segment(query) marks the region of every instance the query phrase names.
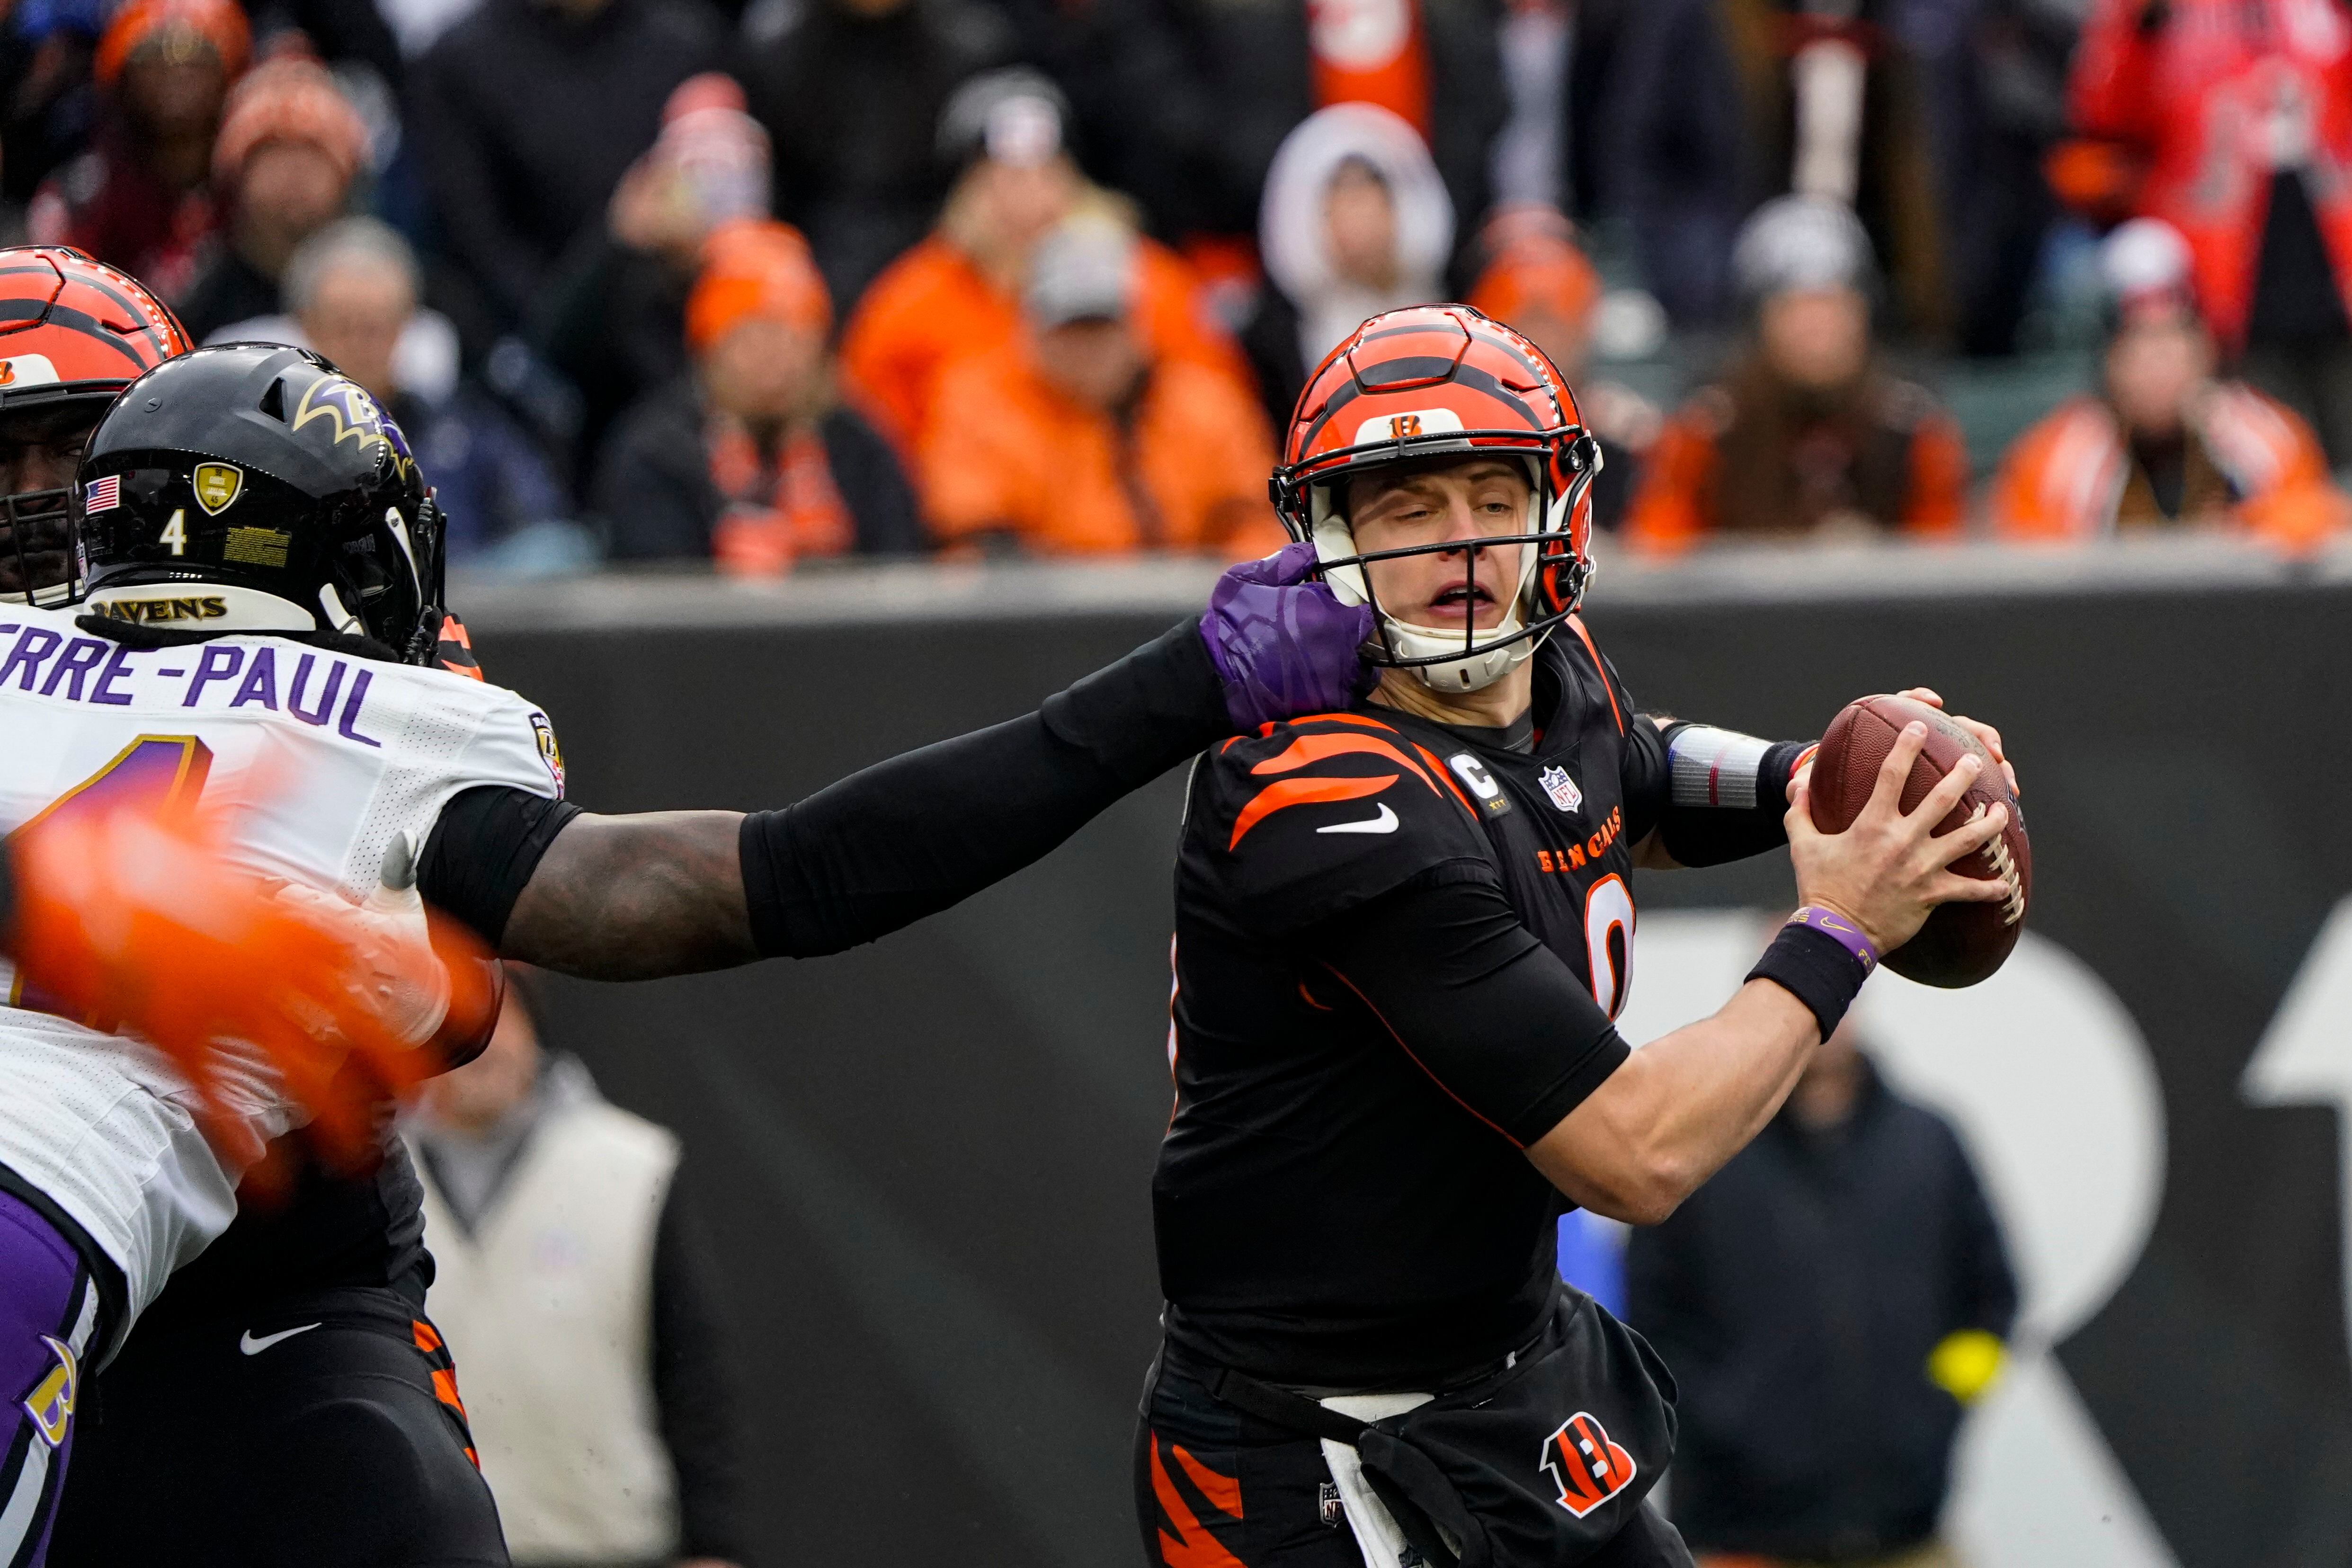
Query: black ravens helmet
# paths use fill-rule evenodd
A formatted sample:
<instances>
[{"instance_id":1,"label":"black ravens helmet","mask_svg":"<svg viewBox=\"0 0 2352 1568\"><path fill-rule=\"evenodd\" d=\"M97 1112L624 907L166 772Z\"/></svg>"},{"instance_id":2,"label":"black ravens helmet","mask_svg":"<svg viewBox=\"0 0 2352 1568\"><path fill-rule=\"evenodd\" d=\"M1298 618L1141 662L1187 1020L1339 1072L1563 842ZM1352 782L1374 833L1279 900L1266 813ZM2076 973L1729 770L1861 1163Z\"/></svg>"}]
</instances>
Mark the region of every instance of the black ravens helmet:
<instances>
[{"instance_id":1,"label":"black ravens helmet","mask_svg":"<svg viewBox=\"0 0 2352 1568\"><path fill-rule=\"evenodd\" d=\"M368 393L309 350L244 342L201 349L163 363L129 384L92 433L78 476L78 565L90 613L163 630L201 634L244 631L366 635L413 664L431 661L443 588L443 525L402 431Z\"/></svg>"}]
</instances>

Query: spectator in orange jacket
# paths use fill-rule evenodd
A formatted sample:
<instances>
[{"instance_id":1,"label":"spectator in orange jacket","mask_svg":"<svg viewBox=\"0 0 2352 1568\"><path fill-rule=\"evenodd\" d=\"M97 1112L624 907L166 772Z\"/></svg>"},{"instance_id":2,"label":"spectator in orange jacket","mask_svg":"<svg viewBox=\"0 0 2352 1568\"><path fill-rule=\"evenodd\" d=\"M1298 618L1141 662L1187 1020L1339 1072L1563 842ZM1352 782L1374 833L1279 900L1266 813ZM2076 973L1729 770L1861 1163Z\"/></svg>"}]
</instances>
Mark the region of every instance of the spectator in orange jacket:
<instances>
[{"instance_id":1,"label":"spectator in orange jacket","mask_svg":"<svg viewBox=\"0 0 2352 1568\"><path fill-rule=\"evenodd\" d=\"M1789 196L1766 205L1744 227L1734 255L1734 271L1755 323L1752 345L1722 380L1697 394L1668 421L1650 454L1643 482L1622 531L1635 547L1655 552L1681 551L1708 537L1867 536L1895 531L1916 535L1955 534L1963 522L1969 465L1958 426L1925 389L1890 375L1875 360L1870 322L1875 271L1866 236L1849 208L1825 198Z\"/></svg>"},{"instance_id":2,"label":"spectator in orange jacket","mask_svg":"<svg viewBox=\"0 0 2352 1568\"><path fill-rule=\"evenodd\" d=\"M934 534L944 543L1000 542L1044 554L1094 554L1151 550L1201 552L1234 560L1276 549L1283 540L1266 499L1265 476L1273 462L1272 439L1255 401L1225 377L1192 361L1156 353L1140 321L1141 269L1137 239L1122 226L1083 217L1062 225L1039 246L1023 298L1027 329L1015 340L965 359L940 375L938 409L923 458L924 502Z\"/></svg>"},{"instance_id":3,"label":"spectator in orange jacket","mask_svg":"<svg viewBox=\"0 0 2352 1568\"><path fill-rule=\"evenodd\" d=\"M842 365L846 389L902 454L910 457L926 447L940 374L955 359L1016 342L1021 332L1021 288L1030 252L1043 236L1076 212L1108 207L1117 200L1089 187L1064 146L1067 104L1050 80L1018 67L976 77L953 97L941 116L940 154L962 168L933 233L885 269L858 302L843 337ZM1191 362L1248 389L1248 372L1229 335L1208 319L1191 268L1171 250L1147 240L1137 246L1134 326L1157 360Z\"/></svg>"},{"instance_id":4,"label":"spectator in orange jacket","mask_svg":"<svg viewBox=\"0 0 2352 1568\"><path fill-rule=\"evenodd\" d=\"M2307 426L2285 406L2242 383L2215 380L2216 341L2195 304L2189 247L2177 230L2157 219L2137 219L2109 236L2100 257L2114 315L2100 394L2072 398L2020 437L2005 457L1992 492L1992 521L2000 534L2021 540L2077 541L2169 525L2207 523L2242 528L2285 549L2306 549L2352 522L2352 503L2331 484L2324 455Z\"/></svg>"},{"instance_id":5,"label":"spectator in orange jacket","mask_svg":"<svg viewBox=\"0 0 2352 1568\"><path fill-rule=\"evenodd\" d=\"M2088 141L2052 171L2058 184L2080 205L2164 219L2180 231L2193 257L2197 301L2226 355L2243 355L2248 376L2314 421L2335 466L2352 466L2352 186L2343 173L2352 163L2352 23L2341 6L2299 0L2095 0L2073 63L2069 92L2073 125ZM2103 172L2096 183L2070 178L2089 169Z\"/></svg>"}]
</instances>

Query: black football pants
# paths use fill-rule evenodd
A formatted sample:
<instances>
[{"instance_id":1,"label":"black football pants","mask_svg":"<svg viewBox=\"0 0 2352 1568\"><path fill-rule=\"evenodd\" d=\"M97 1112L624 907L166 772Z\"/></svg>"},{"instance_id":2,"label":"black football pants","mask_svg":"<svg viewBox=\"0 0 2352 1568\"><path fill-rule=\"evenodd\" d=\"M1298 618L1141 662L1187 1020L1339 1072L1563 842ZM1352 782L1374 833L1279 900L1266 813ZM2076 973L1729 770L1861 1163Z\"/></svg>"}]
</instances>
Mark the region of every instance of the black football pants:
<instances>
[{"instance_id":1,"label":"black football pants","mask_svg":"<svg viewBox=\"0 0 2352 1568\"><path fill-rule=\"evenodd\" d=\"M1184 1365L1163 1352L1147 1383L1135 1443L1135 1496L1149 1568L1362 1568L1364 1558L1339 1510L1319 1443L1219 1402ZM1675 1529L1644 1503L1630 1524L1579 1568L1694 1568L1692 1556ZM1515 1563L1506 1568L1552 1568Z\"/></svg>"},{"instance_id":2,"label":"black football pants","mask_svg":"<svg viewBox=\"0 0 2352 1568\"><path fill-rule=\"evenodd\" d=\"M476 1466L449 1358L432 1325L395 1289L341 1288L272 1300L259 1317L134 1331L121 1355L90 1385L49 1557L49 1568L504 1568L509 1562L492 1498Z\"/></svg>"}]
</instances>

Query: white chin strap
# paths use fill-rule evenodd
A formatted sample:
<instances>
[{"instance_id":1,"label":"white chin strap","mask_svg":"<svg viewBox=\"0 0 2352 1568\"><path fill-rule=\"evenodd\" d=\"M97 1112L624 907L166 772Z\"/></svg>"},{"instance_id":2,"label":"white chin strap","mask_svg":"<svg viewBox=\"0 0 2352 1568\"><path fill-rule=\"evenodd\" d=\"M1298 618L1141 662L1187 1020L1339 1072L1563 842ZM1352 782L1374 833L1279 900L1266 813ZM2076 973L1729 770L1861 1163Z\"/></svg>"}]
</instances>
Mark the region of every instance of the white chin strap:
<instances>
[{"instance_id":1,"label":"white chin strap","mask_svg":"<svg viewBox=\"0 0 2352 1568\"><path fill-rule=\"evenodd\" d=\"M1470 692L1489 686L1531 658L1549 632L1503 643L1526 626L1543 545L1526 542L1517 584L1506 616L1496 626L1475 628L1466 654L1464 633L1413 625L1380 611L1381 625L1396 659L1430 659L1435 662L1406 666L1431 689L1443 693ZM1313 540L1320 561L1344 560L1360 552L1348 520L1331 504L1331 485L1312 487ZM1360 564L1329 567L1324 574L1338 598L1349 605L1374 604ZM1541 472L1533 471L1528 532L1565 531L1567 498L1550 503L1550 528L1538 528L1543 490Z\"/></svg>"}]
</instances>

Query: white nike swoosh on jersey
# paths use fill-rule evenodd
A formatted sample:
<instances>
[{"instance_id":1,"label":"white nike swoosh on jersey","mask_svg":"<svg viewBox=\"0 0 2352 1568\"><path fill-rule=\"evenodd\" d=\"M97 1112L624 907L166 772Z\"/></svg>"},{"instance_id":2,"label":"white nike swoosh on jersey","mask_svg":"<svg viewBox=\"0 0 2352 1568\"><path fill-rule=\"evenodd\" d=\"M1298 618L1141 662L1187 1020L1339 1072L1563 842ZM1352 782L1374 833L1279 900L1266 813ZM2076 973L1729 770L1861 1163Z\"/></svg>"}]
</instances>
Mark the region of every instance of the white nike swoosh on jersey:
<instances>
[{"instance_id":1,"label":"white nike swoosh on jersey","mask_svg":"<svg viewBox=\"0 0 2352 1568\"><path fill-rule=\"evenodd\" d=\"M256 1355L285 1340L321 1326L322 1322L313 1322L257 1338L248 1329L240 1338L239 1348L243 1354L249 1356Z\"/></svg>"},{"instance_id":2,"label":"white nike swoosh on jersey","mask_svg":"<svg viewBox=\"0 0 2352 1568\"><path fill-rule=\"evenodd\" d=\"M1365 834L1385 834L1396 831L1401 821L1391 806L1382 802L1378 808L1378 814L1372 818L1351 822L1328 825L1316 829L1320 834L1359 833Z\"/></svg>"}]
</instances>

